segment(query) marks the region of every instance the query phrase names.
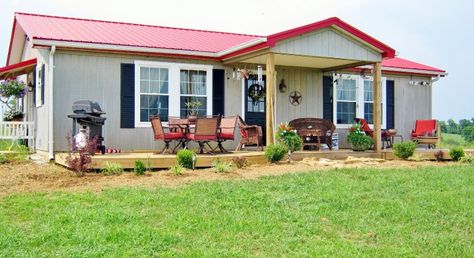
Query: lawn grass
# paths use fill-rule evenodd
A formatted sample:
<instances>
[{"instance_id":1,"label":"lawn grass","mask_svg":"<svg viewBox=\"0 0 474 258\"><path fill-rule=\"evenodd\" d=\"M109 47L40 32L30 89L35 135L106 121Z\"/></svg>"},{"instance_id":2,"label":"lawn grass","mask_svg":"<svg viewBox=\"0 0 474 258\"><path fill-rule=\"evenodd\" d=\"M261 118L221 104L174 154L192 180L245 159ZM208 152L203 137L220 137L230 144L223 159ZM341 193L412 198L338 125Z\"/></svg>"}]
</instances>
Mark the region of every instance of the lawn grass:
<instances>
[{"instance_id":1,"label":"lawn grass","mask_svg":"<svg viewBox=\"0 0 474 258\"><path fill-rule=\"evenodd\" d=\"M441 141L442 148L446 148L448 149L454 147L462 147L466 149L474 149L474 142L471 143L464 140L464 139L461 135L457 134L451 134L443 133L442 136L442 143Z\"/></svg>"},{"instance_id":2,"label":"lawn grass","mask_svg":"<svg viewBox=\"0 0 474 258\"><path fill-rule=\"evenodd\" d=\"M343 256L380 256L465 257L474 255L474 166L459 166L380 170L374 169L343 169L263 178L258 180L242 180L211 182L201 182L175 188L117 188L95 193L73 193L33 194L10 196L0 201L0 257L93 257L102 256L111 257L176 256L183 257L206 256L216 257L227 256Z\"/></svg>"}]
</instances>

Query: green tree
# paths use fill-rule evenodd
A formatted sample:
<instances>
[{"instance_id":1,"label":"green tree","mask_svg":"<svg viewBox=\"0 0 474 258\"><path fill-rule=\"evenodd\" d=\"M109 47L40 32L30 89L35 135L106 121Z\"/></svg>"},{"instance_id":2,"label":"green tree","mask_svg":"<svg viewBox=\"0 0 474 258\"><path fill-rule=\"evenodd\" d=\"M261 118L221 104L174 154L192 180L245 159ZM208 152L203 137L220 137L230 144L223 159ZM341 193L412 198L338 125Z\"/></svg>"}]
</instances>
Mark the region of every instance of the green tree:
<instances>
[{"instance_id":1,"label":"green tree","mask_svg":"<svg viewBox=\"0 0 474 258\"><path fill-rule=\"evenodd\" d=\"M451 134L459 134L458 125L453 119L449 119L447 122L448 126L447 128L447 132Z\"/></svg>"},{"instance_id":2,"label":"green tree","mask_svg":"<svg viewBox=\"0 0 474 258\"><path fill-rule=\"evenodd\" d=\"M462 136L466 141L470 142L474 142L474 125L470 125L470 126L465 127L462 132Z\"/></svg>"},{"instance_id":3,"label":"green tree","mask_svg":"<svg viewBox=\"0 0 474 258\"><path fill-rule=\"evenodd\" d=\"M459 122L459 130L461 134L463 130L463 129L467 127L472 125L471 121L468 119L461 119Z\"/></svg>"},{"instance_id":4,"label":"green tree","mask_svg":"<svg viewBox=\"0 0 474 258\"><path fill-rule=\"evenodd\" d=\"M443 133L448 133L448 128L446 122L447 121L442 121L440 120L439 122L442 134Z\"/></svg>"}]
</instances>

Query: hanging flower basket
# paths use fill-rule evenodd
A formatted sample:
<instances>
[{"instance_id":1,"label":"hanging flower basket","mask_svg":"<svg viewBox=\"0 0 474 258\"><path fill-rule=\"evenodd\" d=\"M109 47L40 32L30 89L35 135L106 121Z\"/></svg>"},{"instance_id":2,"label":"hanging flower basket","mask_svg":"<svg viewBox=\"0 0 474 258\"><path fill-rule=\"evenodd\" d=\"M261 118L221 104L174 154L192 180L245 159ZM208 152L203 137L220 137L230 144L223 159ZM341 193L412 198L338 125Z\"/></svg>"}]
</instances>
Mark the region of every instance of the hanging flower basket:
<instances>
[{"instance_id":1,"label":"hanging flower basket","mask_svg":"<svg viewBox=\"0 0 474 258\"><path fill-rule=\"evenodd\" d=\"M13 97L20 98L24 97L27 93L28 92L28 88L26 84L22 81L16 80L8 79L6 80L1 82L0 85L0 96L7 98Z\"/></svg>"},{"instance_id":2,"label":"hanging flower basket","mask_svg":"<svg viewBox=\"0 0 474 258\"><path fill-rule=\"evenodd\" d=\"M24 117L24 113L20 111L14 110L10 110L4 113L3 121L22 121Z\"/></svg>"}]
</instances>

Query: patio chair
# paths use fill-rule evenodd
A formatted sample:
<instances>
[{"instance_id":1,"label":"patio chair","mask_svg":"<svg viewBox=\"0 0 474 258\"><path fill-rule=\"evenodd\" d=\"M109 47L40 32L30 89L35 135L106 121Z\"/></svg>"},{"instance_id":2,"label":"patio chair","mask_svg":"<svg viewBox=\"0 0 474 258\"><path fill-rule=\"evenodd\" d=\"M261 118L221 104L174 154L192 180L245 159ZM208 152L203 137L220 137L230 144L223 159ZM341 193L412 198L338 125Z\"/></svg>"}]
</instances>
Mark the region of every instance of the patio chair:
<instances>
[{"instance_id":1,"label":"patio chair","mask_svg":"<svg viewBox=\"0 0 474 258\"><path fill-rule=\"evenodd\" d=\"M212 141L217 141L218 130L219 120L219 116L216 117L197 118L195 127L193 133L188 133L186 136L188 140L197 142L199 145L199 152L200 154L204 153L204 148L206 144L209 147L212 153L213 148L208 143Z\"/></svg>"},{"instance_id":2,"label":"patio chair","mask_svg":"<svg viewBox=\"0 0 474 258\"><path fill-rule=\"evenodd\" d=\"M389 132L389 130L382 129L381 131L382 149L388 148L392 147L392 136L393 134ZM374 132L369 126L368 122L363 118L354 118L354 122L357 123L361 124L361 130L365 132L365 134L371 137L373 137L373 132Z\"/></svg>"},{"instance_id":3,"label":"patio chair","mask_svg":"<svg viewBox=\"0 0 474 258\"><path fill-rule=\"evenodd\" d=\"M416 142L420 144L428 144L428 148L433 147L440 144L441 136L441 132L438 127L439 126L437 120L430 119L432 120L416 120L415 124L415 128L411 132L411 139Z\"/></svg>"},{"instance_id":4,"label":"patio chair","mask_svg":"<svg viewBox=\"0 0 474 258\"><path fill-rule=\"evenodd\" d=\"M236 116L232 116L230 117L225 117L221 118L218 132L217 143L218 144L216 148L219 148L220 151L224 153L225 152L229 152L222 146L222 142L229 140L234 140L235 138L235 129L237 125L238 117Z\"/></svg>"},{"instance_id":5,"label":"patio chair","mask_svg":"<svg viewBox=\"0 0 474 258\"><path fill-rule=\"evenodd\" d=\"M235 150L236 151L240 151L244 147L250 145L255 145L263 151L263 131L261 126L255 125L247 125L243 119L239 116L236 118L238 119L239 129L241 136L241 138Z\"/></svg>"},{"instance_id":6,"label":"patio chair","mask_svg":"<svg viewBox=\"0 0 474 258\"><path fill-rule=\"evenodd\" d=\"M174 141L178 141L179 142L171 151L171 153L174 153L177 148L182 145L185 140L186 142L186 136L184 133L177 131L173 131L175 132L169 131L169 127L164 127L159 117L151 117L150 120L153 129L154 135L154 140L156 141L160 140L164 141L165 145L165 146L160 153L161 154L165 153L168 150L170 150L170 142ZM165 132L165 128L166 128L168 132Z\"/></svg>"}]
</instances>

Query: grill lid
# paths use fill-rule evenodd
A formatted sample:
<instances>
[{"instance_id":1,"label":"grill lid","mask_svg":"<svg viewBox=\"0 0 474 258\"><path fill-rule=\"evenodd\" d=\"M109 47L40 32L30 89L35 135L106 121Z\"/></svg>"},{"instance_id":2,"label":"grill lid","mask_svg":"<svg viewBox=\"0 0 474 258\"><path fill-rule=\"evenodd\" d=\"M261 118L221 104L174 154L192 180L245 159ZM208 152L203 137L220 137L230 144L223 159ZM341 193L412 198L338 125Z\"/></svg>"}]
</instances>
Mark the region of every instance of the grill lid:
<instances>
[{"instance_id":1,"label":"grill lid","mask_svg":"<svg viewBox=\"0 0 474 258\"><path fill-rule=\"evenodd\" d=\"M101 109L99 104L90 100L78 100L73 103L72 107L72 111L76 114L88 114L99 115L106 114Z\"/></svg>"}]
</instances>

